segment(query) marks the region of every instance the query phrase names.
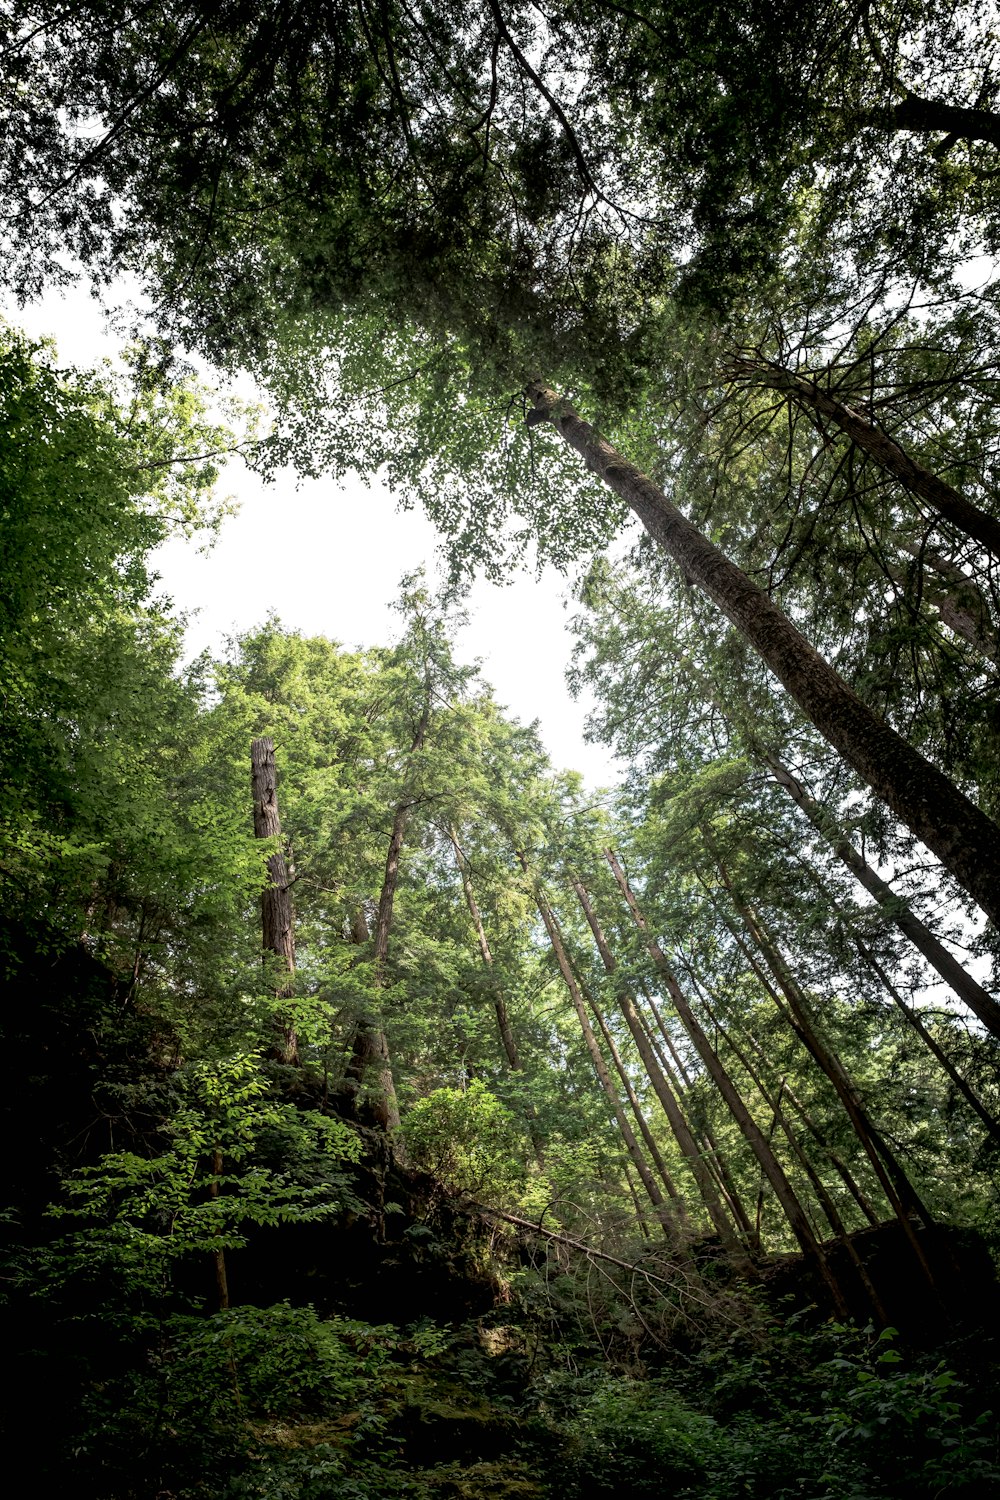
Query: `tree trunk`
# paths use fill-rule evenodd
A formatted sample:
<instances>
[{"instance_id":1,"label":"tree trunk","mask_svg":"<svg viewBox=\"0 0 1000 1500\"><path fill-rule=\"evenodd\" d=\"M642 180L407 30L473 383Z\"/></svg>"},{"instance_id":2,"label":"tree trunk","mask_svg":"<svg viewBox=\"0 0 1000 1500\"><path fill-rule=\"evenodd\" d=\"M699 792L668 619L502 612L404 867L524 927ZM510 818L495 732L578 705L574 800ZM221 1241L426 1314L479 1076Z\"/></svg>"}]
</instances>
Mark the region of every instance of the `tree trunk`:
<instances>
[{"instance_id":1,"label":"tree trunk","mask_svg":"<svg viewBox=\"0 0 1000 1500\"><path fill-rule=\"evenodd\" d=\"M782 1078L776 1095L768 1088L759 1071L754 1068L744 1052L723 1026L705 996L703 986L697 986L701 991L706 1011L719 1033L733 1052L753 1082L764 1101L772 1111L774 1121L779 1125L793 1155L808 1178L831 1231L843 1246L877 1319L884 1325L889 1321L880 1297L832 1198L787 1120L782 1107L782 1099L787 1089L786 1079Z\"/></svg>"},{"instance_id":2,"label":"tree trunk","mask_svg":"<svg viewBox=\"0 0 1000 1500\"><path fill-rule=\"evenodd\" d=\"M578 981L606 1045L650 1158L665 1189L680 1225L687 1228L687 1213L684 1201L663 1159L614 1038L593 996L582 983Z\"/></svg>"},{"instance_id":3,"label":"tree trunk","mask_svg":"<svg viewBox=\"0 0 1000 1500\"><path fill-rule=\"evenodd\" d=\"M750 1113L691 1009L661 948L649 931L648 926L615 855L609 848L605 854L637 926L643 934L647 948L673 1002L679 1016L708 1072L753 1152L761 1169L771 1186L801 1249L814 1263L831 1296L834 1305L843 1316L847 1313L846 1304L841 1290L803 1209L769 1143Z\"/></svg>"},{"instance_id":4,"label":"tree trunk","mask_svg":"<svg viewBox=\"0 0 1000 1500\"><path fill-rule=\"evenodd\" d=\"M733 898L752 938L788 1005L787 1012L769 986L768 992L808 1052L832 1084L911 1247L916 1261L933 1291L938 1292L936 1279L913 1225L912 1215L919 1217L929 1233L934 1228L934 1221L885 1139L874 1123L851 1078L835 1053L820 1036L808 1002L780 952L753 911L733 894ZM722 878L732 892L723 869Z\"/></svg>"},{"instance_id":5,"label":"tree trunk","mask_svg":"<svg viewBox=\"0 0 1000 1500\"><path fill-rule=\"evenodd\" d=\"M974 579L935 549L903 540L900 545L920 566L920 592L937 611L940 619L952 632L962 638L978 653L996 665L1000 665L1000 642L989 607L981 589ZM905 587L910 580L901 570L891 570L894 579ZM941 582L927 582L926 569L931 570Z\"/></svg>"},{"instance_id":6,"label":"tree trunk","mask_svg":"<svg viewBox=\"0 0 1000 1500\"><path fill-rule=\"evenodd\" d=\"M623 1011L635 1038L641 1033L652 1056L653 1065L662 1076L668 1089L672 1093L684 1120L683 1110L692 1090L692 1081L669 1033L660 1010L646 986L640 986L647 1007L672 1060L672 1068L652 1031L645 1022L631 996L626 993ZM746 1211L725 1157L707 1123L703 1122L697 1127L700 1145L693 1132L695 1127L686 1124L695 1156L706 1168L709 1187L714 1194L717 1185L721 1198L739 1229L754 1249L754 1226Z\"/></svg>"},{"instance_id":7,"label":"tree trunk","mask_svg":"<svg viewBox=\"0 0 1000 1500\"><path fill-rule=\"evenodd\" d=\"M731 1251L739 1253L740 1247L706 1162L694 1138L679 1101L661 1067L641 1018L627 989L622 986L617 996L619 1006L633 1039L647 1075L660 1103L674 1138L692 1173L709 1218L721 1241ZM617 966L585 887L575 876L572 883L593 934L606 972L613 974ZM750 1232L749 1221L744 1221L740 1226Z\"/></svg>"},{"instance_id":8,"label":"tree trunk","mask_svg":"<svg viewBox=\"0 0 1000 1500\"><path fill-rule=\"evenodd\" d=\"M903 1000L902 996L874 955L860 939L855 939L855 944L863 960L876 975L887 992L973 1111L981 1121L992 1138L1000 1144L1000 1122L994 1118L924 1025L916 1011Z\"/></svg>"},{"instance_id":9,"label":"tree trunk","mask_svg":"<svg viewBox=\"0 0 1000 1500\"><path fill-rule=\"evenodd\" d=\"M466 902L476 935L482 959L487 971L502 1045L512 1071L520 1070L521 1062L507 1012L504 995L495 975L493 959L473 887L468 861L458 841L456 830L450 825L449 836L454 851L456 864L461 877Z\"/></svg>"},{"instance_id":10,"label":"tree trunk","mask_svg":"<svg viewBox=\"0 0 1000 1500\"><path fill-rule=\"evenodd\" d=\"M908 491L924 501L942 518L976 541L996 558L1000 560L1000 522L966 499L963 495L907 454L897 441L813 380L777 365L752 361L736 361L736 368L751 377L754 383L779 392L831 422L886 472L899 481Z\"/></svg>"},{"instance_id":11,"label":"tree trunk","mask_svg":"<svg viewBox=\"0 0 1000 1500\"><path fill-rule=\"evenodd\" d=\"M226 1263L224 1250L220 1248L213 1252L213 1264L218 1310L223 1311L230 1307L230 1299ZM217 1146L212 1153L211 1169L212 1173L209 1185L209 1198L216 1201L220 1193L220 1179L223 1169L223 1160L221 1150Z\"/></svg>"},{"instance_id":12,"label":"tree trunk","mask_svg":"<svg viewBox=\"0 0 1000 1500\"><path fill-rule=\"evenodd\" d=\"M388 1131L398 1130L400 1119L389 1051L383 1027L372 1015L361 1015L356 1023L350 1059L345 1070L345 1083L357 1100L369 1072L374 1073L376 1080L373 1108L377 1123ZM402 850L414 803L410 796L404 796L395 810L377 912L372 958L374 987L380 991L385 986L385 973ZM408 782L412 759L423 747L430 721L431 705L431 680L428 672L424 680L424 695L421 715L410 747L406 777Z\"/></svg>"},{"instance_id":13,"label":"tree trunk","mask_svg":"<svg viewBox=\"0 0 1000 1500\"><path fill-rule=\"evenodd\" d=\"M652 535L749 641L817 728L911 831L927 845L990 917L1000 922L1000 830L943 775L870 710L808 642L772 600L693 526L648 477L622 457L548 387L531 385L535 421L549 421L568 444L576 449L595 473L628 504Z\"/></svg>"},{"instance_id":14,"label":"tree trunk","mask_svg":"<svg viewBox=\"0 0 1000 1500\"><path fill-rule=\"evenodd\" d=\"M828 1159L871 1227L877 1227L882 1221L867 1196L860 1187L838 1153L828 1144L805 1104L799 1097L790 1083L785 1080L784 1094L807 1130ZM761 1063L767 1063L766 1054L758 1041L748 1032L747 1039ZM755 968L754 972L761 978L760 971Z\"/></svg>"},{"instance_id":15,"label":"tree trunk","mask_svg":"<svg viewBox=\"0 0 1000 1500\"><path fill-rule=\"evenodd\" d=\"M531 881L534 898L547 933L562 977L573 1003L593 1066L609 1103L623 1140L666 1235L678 1239L678 1227L658 1185L652 1175L622 1107L587 1015L584 999L564 945L558 924L538 884L531 875L525 856L519 855L522 866Z\"/></svg>"},{"instance_id":16,"label":"tree trunk","mask_svg":"<svg viewBox=\"0 0 1000 1500\"><path fill-rule=\"evenodd\" d=\"M886 918L901 930L930 965L995 1037L1000 1038L1000 1006L964 968L906 904L864 859L849 841L837 831L834 819L807 792L798 780L772 752L760 751L773 777L788 793L814 826L828 841L833 851L859 882L878 902Z\"/></svg>"},{"instance_id":17,"label":"tree trunk","mask_svg":"<svg viewBox=\"0 0 1000 1500\"><path fill-rule=\"evenodd\" d=\"M295 955L293 910L287 866L281 847L276 847L266 861L270 883L262 892L262 947L265 954L274 954L289 977L275 991L276 1001L290 999L294 992ZM281 827L276 794L276 768L273 739L262 737L251 741L251 770L255 837L263 839L280 839ZM293 1021L278 1005L275 1021L278 1034L274 1046L274 1054L280 1062L298 1064L298 1043Z\"/></svg>"},{"instance_id":18,"label":"tree trunk","mask_svg":"<svg viewBox=\"0 0 1000 1500\"><path fill-rule=\"evenodd\" d=\"M920 134L941 134L957 140L982 141L1000 147L1000 115L991 110L950 104L925 98L907 91L906 96L871 122L895 129Z\"/></svg>"}]
</instances>

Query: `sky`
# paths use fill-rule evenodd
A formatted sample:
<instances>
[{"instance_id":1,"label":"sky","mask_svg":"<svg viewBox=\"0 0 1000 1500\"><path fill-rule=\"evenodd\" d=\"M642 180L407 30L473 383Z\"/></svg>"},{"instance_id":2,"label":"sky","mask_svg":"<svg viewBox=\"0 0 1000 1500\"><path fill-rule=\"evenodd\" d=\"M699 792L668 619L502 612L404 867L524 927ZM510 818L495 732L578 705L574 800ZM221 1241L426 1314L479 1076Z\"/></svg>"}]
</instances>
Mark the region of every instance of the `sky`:
<instances>
[{"instance_id":1,"label":"sky","mask_svg":"<svg viewBox=\"0 0 1000 1500\"><path fill-rule=\"evenodd\" d=\"M300 481L288 471L267 486L237 458L226 465L219 491L234 498L239 510L226 520L211 551L178 537L163 546L156 557L161 589L188 618L187 653L222 650L226 636L253 628L273 611L287 629L326 636L348 647L386 645L400 632L400 621L391 608L401 576L423 566L430 580L437 576L437 533L422 514L398 511L392 497L379 484L369 488L353 479ZM456 656L465 663L481 658L484 680L492 685L496 699L523 723L538 721L543 742L556 768L579 770L591 791L618 779L608 750L583 742L588 700L573 701L563 678L573 647L567 624L573 612L569 581L549 567L538 580L528 571L516 573L504 588L477 580L466 604L470 623L457 635ZM116 355L121 345L98 304L81 288L64 293L54 289L26 308L7 310L7 320L33 337L49 337L56 343L60 363L87 368Z\"/></svg>"}]
</instances>

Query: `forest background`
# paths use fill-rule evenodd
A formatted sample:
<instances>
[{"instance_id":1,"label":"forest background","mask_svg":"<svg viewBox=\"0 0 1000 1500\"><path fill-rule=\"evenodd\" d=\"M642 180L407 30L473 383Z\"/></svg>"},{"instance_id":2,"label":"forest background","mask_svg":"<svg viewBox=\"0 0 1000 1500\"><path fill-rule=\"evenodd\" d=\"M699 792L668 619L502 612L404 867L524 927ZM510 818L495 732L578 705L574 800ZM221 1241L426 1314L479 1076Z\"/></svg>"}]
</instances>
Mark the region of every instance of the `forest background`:
<instances>
[{"instance_id":1,"label":"forest background","mask_svg":"<svg viewBox=\"0 0 1000 1500\"><path fill-rule=\"evenodd\" d=\"M662 5L302 5L4 6L6 286L22 302L78 276L105 290L130 275L146 300L118 368L61 369L52 351L8 327L2 356L4 1099L14 1151L5 1250L8 1328L24 1374L13 1422L43 1419L38 1485L117 1495L976 1495L995 1481L997 1036L997 600L996 15L979 7ZM266 619L268 556L260 558L261 621L193 662L153 575L159 546L225 526L218 470L237 451L261 477L361 474L428 514L445 547L444 579L403 578L394 642L347 648ZM593 701L592 733L627 769L607 797L550 764L535 732L507 715L455 647L470 579L506 580L527 559L565 570L577 598L572 684ZM217 394L233 377L268 402L264 419ZM274 504L272 549L310 550Z\"/></svg>"}]
</instances>

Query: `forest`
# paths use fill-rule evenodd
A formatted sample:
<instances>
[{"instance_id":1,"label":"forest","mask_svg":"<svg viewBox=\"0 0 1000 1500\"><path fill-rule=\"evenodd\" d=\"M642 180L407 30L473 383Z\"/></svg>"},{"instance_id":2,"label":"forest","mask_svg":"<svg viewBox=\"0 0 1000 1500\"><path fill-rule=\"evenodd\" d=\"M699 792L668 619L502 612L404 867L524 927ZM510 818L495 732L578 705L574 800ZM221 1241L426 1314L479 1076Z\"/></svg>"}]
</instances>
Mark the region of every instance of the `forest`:
<instances>
[{"instance_id":1,"label":"forest","mask_svg":"<svg viewBox=\"0 0 1000 1500\"><path fill-rule=\"evenodd\" d=\"M11 1381L1 1423L33 1495L122 1500L967 1500L1000 1492L1000 261L1000 11L961 0L210 0L0 0L3 321L0 325L0 960L5 1177L0 1313ZM376 480L435 523L444 566L394 579L396 630L361 649L288 628L270 608L263 558L259 622L193 659L156 567L165 540L207 544L227 525L226 465L238 458L258 476ZM471 583L554 563L572 591L570 687L594 702L587 733L615 754L616 784L596 792L506 708L456 644ZM16 311L51 289L81 287L106 302L122 284L136 292L123 360L74 368L20 328Z\"/></svg>"}]
</instances>

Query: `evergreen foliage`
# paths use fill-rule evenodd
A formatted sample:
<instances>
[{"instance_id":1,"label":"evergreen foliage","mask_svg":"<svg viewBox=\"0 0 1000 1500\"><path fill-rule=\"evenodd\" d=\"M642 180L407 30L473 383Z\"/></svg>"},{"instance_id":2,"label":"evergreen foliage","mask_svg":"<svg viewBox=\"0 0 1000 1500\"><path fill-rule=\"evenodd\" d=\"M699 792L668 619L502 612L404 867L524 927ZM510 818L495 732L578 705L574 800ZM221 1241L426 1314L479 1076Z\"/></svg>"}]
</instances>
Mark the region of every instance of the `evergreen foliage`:
<instances>
[{"instance_id":1,"label":"evergreen foliage","mask_svg":"<svg viewBox=\"0 0 1000 1500\"><path fill-rule=\"evenodd\" d=\"M1000 1481L996 1428L998 1088L997 897L997 318L995 273L976 258L997 251L997 18L993 8L904 0L862 5L421 0L414 4L8 3L2 7L4 277L20 297L69 278L67 255L97 286L127 272L146 290L150 321L122 373L67 371L11 328L0 329L0 612L2 1089L11 1171L2 1245L5 1331L20 1378L4 1412L12 1438L41 1416L33 1488L101 1499L679 1496L702 1500L980 1496ZM451 585L437 597L420 574L400 581L398 638L352 651L268 619L185 665L182 623L157 591L154 550L169 535L217 528L220 462L238 448L263 472L379 474L440 527ZM591 730L619 753L622 784L591 795L453 654L462 583L479 569L498 579L527 555L579 569L574 682L596 693ZM265 391L275 420L264 437L185 373L178 341ZM250 742L275 754L272 783L251 787ZM631 509L648 535L608 553Z\"/></svg>"}]
</instances>

